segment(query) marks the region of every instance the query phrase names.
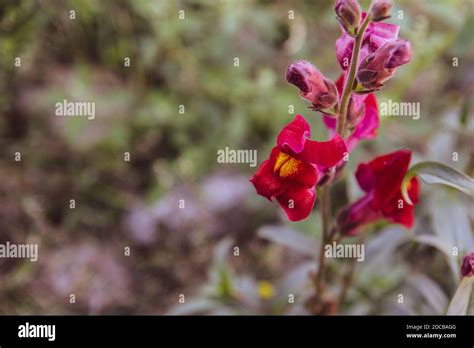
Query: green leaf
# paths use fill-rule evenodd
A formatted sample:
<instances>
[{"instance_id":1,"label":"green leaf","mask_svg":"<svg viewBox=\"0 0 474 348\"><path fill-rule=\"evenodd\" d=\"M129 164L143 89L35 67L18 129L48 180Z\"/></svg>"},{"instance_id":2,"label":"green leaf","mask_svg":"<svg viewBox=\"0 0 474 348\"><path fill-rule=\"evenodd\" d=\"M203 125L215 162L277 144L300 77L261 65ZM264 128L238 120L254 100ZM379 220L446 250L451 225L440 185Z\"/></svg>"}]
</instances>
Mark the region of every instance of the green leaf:
<instances>
[{"instance_id":1,"label":"green leaf","mask_svg":"<svg viewBox=\"0 0 474 348\"><path fill-rule=\"evenodd\" d=\"M413 204L408 194L408 184L413 177L417 174L426 184L443 184L457 189L469 195L474 197L474 180L470 177L456 169L442 163L429 161L421 162L415 165L408 170L402 182L401 189L404 200L411 205Z\"/></svg>"},{"instance_id":2,"label":"green leaf","mask_svg":"<svg viewBox=\"0 0 474 348\"><path fill-rule=\"evenodd\" d=\"M466 315L469 306L470 298L472 290L472 284L474 280L474 277L464 277L458 287L452 299L447 311L447 315Z\"/></svg>"}]
</instances>

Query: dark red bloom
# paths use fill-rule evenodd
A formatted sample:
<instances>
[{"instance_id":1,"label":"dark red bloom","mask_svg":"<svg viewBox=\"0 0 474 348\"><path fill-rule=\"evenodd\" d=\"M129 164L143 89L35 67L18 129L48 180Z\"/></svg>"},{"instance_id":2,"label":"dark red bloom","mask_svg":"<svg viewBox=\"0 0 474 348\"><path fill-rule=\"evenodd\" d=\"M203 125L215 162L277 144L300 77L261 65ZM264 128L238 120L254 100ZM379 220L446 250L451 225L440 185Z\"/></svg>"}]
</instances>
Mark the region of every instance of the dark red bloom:
<instances>
[{"instance_id":1,"label":"dark red bloom","mask_svg":"<svg viewBox=\"0 0 474 348\"><path fill-rule=\"evenodd\" d=\"M469 277L474 276L474 252L471 253L463 257L461 268L461 272L462 276L467 276Z\"/></svg>"},{"instance_id":2,"label":"dark red bloom","mask_svg":"<svg viewBox=\"0 0 474 348\"><path fill-rule=\"evenodd\" d=\"M318 180L318 166L325 168L333 166L342 159L347 150L344 140L337 134L328 142L319 142L310 140L310 126L301 115L297 115L294 120L283 128L277 138L277 145L272 149L269 159L263 162L251 180L258 194L263 196L271 201L274 196L291 220L296 221L306 218L310 213L314 205L316 196L315 187Z\"/></svg>"},{"instance_id":3,"label":"dark red bloom","mask_svg":"<svg viewBox=\"0 0 474 348\"><path fill-rule=\"evenodd\" d=\"M407 203L403 198L401 192L401 183L408 169L412 153L408 150L399 150L392 153L378 157L366 164L360 164L356 172L356 178L359 185L366 194L358 200L342 210L339 214L337 219L341 235L353 235L357 234L359 228L364 225L375 221L384 218L393 223L398 223L403 225L408 228L412 228L414 221L414 206ZM415 177L411 179L408 188L408 195L414 204L418 203L419 189L419 180Z\"/></svg>"}]
</instances>

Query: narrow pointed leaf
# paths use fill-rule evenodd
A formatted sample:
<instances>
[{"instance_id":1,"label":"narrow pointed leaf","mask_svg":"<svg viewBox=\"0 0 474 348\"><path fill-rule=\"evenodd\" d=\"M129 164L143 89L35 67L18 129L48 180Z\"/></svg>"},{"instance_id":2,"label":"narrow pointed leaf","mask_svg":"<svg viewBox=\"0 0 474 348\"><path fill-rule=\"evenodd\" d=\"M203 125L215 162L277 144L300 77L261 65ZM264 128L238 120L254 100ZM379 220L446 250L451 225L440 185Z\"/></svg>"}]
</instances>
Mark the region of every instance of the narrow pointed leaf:
<instances>
[{"instance_id":1,"label":"narrow pointed leaf","mask_svg":"<svg viewBox=\"0 0 474 348\"><path fill-rule=\"evenodd\" d=\"M408 194L408 184L415 175L419 176L426 184L443 184L457 189L473 197L474 197L474 180L470 177L458 170L442 163L436 162L428 161L426 162L421 162L415 165L408 170L404 178L401 186L401 190L403 197L408 204L413 204Z\"/></svg>"},{"instance_id":2,"label":"narrow pointed leaf","mask_svg":"<svg viewBox=\"0 0 474 348\"><path fill-rule=\"evenodd\" d=\"M466 315L469 306L470 298L472 290L473 277L464 277L458 287L453 297L447 311L447 315Z\"/></svg>"}]
</instances>

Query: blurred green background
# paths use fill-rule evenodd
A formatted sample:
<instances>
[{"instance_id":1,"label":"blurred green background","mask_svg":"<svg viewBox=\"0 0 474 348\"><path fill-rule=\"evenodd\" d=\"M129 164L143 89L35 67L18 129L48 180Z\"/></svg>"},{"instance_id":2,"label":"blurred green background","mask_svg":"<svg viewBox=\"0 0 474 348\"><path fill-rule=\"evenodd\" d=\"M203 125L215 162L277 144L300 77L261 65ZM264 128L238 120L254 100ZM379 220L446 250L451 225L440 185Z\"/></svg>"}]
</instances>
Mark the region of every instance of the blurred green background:
<instances>
[{"instance_id":1,"label":"blurred green background","mask_svg":"<svg viewBox=\"0 0 474 348\"><path fill-rule=\"evenodd\" d=\"M317 212L304 222L289 223L277 206L256 195L248 180L256 170L247 164L219 164L216 159L219 149L258 149L258 164L265 160L281 127L293 118L289 106L310 120L315 140L327 137L319 114L313 113L284 78L286 66L295 59L311 60L325 75L335 80L341 72L335 57L335 41L341 33L333 12L333 1L210 1L101 1L97 0L61 1L2 0L0 4L0 243L39 243L39 261L0 259L0 314L161 314L165 313L262 314L305 314L305 301L312 291L307 274L313 269L321 220ZM474 83L474 4L472 0L395 1L391 22L401 26L401 37L412 41L413 62L401 68L378 95L379 102L386 100L420 102L421 119L382 117L377 140L361 142L346 168L346 179L334 192L336 204L359 195L351 173L359 162L404 146L414 151L414 162L427 159L441 161L474 175L474 130L472 94ZM474 207L470 198L442 187L423 185L414 231L380 224L367 240L366 261L357 266L355 283L340 314L442 314L459 280L459 257L474 249L473 236ZM96 119L55 117L55 104L63 100L96 102ZM346 260L331 261L329 279L336 279L346 266ZM15 57L21 57L21 67L15 66ZM70 198L76 201L75 209L70 209ZM361 0L362 7L367 9L370 2ZM453 58L458 58L459 66L452 67ZM15 161L15 153L21 152L21 161ZM130 161L124 161L125 152L130 152ZM404 294L404 303L398 303L399 294ZM453 255L453 246L459 248L459 255ZM329 281L335 292L339 284ZM182 198L186 208L178 208ZM459 161L451 160L457 151Z\"/></svg>"}]
</instances>

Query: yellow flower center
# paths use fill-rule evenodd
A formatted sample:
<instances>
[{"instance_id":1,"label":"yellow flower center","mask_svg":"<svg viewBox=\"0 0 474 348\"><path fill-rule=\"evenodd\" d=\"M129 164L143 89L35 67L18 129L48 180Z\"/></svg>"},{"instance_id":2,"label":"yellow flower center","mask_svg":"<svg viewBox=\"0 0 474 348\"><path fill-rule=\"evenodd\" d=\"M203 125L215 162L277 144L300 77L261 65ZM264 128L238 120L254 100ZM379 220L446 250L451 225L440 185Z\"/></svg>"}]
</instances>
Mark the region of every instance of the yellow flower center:
<instances>
[{"instance_id":1,"label":"yellow flower center","mask_svg":"<svg viewBox=\"0 0 474 348\"><path fill-rule=\"evenodd\" d=\"M280 152L276 160L274 168L274 174L277 174L279 171L279 175L282 179L283 178L290 176L296 172L299 168L301 163L302 162L287 154L283 152Z\"/></svg>"}]
</instances>

